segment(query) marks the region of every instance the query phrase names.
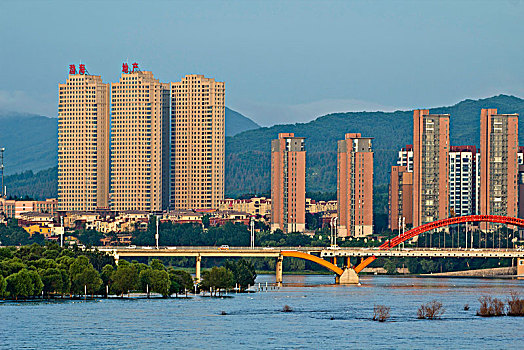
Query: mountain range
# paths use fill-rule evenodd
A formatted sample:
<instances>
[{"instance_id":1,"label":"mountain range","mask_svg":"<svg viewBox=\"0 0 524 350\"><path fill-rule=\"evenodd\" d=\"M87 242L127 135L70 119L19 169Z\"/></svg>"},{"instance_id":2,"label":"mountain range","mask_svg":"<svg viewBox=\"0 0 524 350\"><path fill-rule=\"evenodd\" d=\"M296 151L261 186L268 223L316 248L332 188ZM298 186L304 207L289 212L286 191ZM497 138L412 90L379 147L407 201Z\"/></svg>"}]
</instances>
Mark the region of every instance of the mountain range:
<instances>
[{"instance_id":1,"label":"mountain range","mask_svg":"<svg viewBox=\"0 0 524 350\"><path fill-rule=\"evenodd\" d=\"M37 115L5 111L0 113L0 147L5 147L6 149L4 161L6 169L6 174L14 174L28 170L37 171L50 168L56 166L57 162L57 127L58 119ZM233 136L244 131L255 129L260 127L257 123L237 112L226 107L225 114L225 132L226 136Z\"/></svg>"},{"instance_id":2,"label":"mountain range","mask_svg":"<svg viewBox=\"0 0 524 350\"><path fill-rule=\"evenodd\" d=\"M270 193L270 141L283 132L292 132L297 136L306 137L307 165L306 183L308 192L336 192L336 175L337 171L336 158L337 140L342 140L345 133L358 132L367 137L373 137L375 185L384 189L389 179L390 166L395 164L398 150L407 144L412 144L413 111L335 113L322 116L308 123L285 124L268 127L260 127L249 119L229 109L226 113L226 135L226 153L226 197L235 197L248 193ZM27 169L39 170L56 165L56 118L53 124L48 125L49 121L42 123L45 127L38 127L27 121L17 127L12 125L7 133L0 127L0 146L16 150L16 156L5 157L16 164L6 164L6 168L15 167L16 171ZM446 107L430 108L431 113L450 113L450 137L452 145L479 145L480 131L480 112L482 108L497 108L499 113L517 113L524 116L524 100L513 96L500 95L478 100L465 100L454 105ZM45 185L46 189L56 188L55 168L39 174L28 173L11 177L6 180L12 194L27 194L31 196L42 196L43 191L35 191L36 187L44 185L47 180L55 182ZM524 130L524 117L519 120L519 130ZM524 145L524 131L519 135L519 143ZM3 138L5 134L10 135L6 143Z\"/></svg>"}]
</instances>

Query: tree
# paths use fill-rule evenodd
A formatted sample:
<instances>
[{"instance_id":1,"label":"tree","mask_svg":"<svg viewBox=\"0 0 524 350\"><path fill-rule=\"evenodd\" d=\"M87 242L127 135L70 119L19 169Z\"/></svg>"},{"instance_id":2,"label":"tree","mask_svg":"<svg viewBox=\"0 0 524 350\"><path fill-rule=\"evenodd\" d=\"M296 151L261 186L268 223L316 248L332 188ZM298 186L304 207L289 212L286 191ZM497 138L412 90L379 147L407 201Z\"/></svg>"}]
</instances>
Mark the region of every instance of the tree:
<instances>
[{"instance_id":1,"label":"tree","mask_svg":"<svg viewBox=\"0 0 524 350\"><path fill-rule=\"evenodd\" d=\"M387 274L395 274L397 273L397 269L396 265L394 261L388 258L384 264L384 268L387 272Z\"/></svg>"},{"instance_id":2,"label":"tree","mask_svg":"<svg viewBox=\"0 0 524 350\"><path fill-rule=\"evenodd\" d=\"M234 285L234 277L232 271L223 267L213 267L211 270L207 270L202 273L202 278L201 287L206 290L213 289L215 294L222 289L231 289Z\"/></svg>"},{"instance_id":3,"label":"tree","mask_svg":"<svg viewBox=\"0 0 524 350\"><path fill-rule=\"evenodd\" d=\"M103 234L95 230L83 230L78 232L77 236L79 240L83 243L87 245L93 246L97 246L100 245L100 239L104 238Z\"/></svg>"},{"instance_id":4,"label":"tree","mask_svg":"<svg viewBox=\"0 0 524 350\"><path fill-rule=\"evenodd\" d=\"M0 262L0 274L5 277L6 277L13 274L18 272L27 267L26 266L19 258L10 258L12 259L5 260Z\"/></svg>"},{"instance_id":5,"label":"tree","mask_svg":"<svg viewBox=\"0 0 524 350\"><path fill-rule=\"evenodd\" d=\"M7 282L5 278L3 278L0 274L0 297L5 297L7 285Z\"/></svg>"},{"instance_id":6,"label":"tree","mask_svg":"<svg viewBox=\"0 0 524 350\"><path fill-rule=\"evenodd\" d=\"M32 277L27 269L24 268L18 272L7 277L7 291L11 297L14 297L17 301L19 297L27 298L32 295L33 290L33 286Z\"/></svg>"},{"instance_id":7,"label":"tree","mask_svg":"<svg viewBox=\"0 0 524 350\"><path fill-rule=\"evenodd\" d=\"M244 259L240 259L235 262L230 261L226 261L225 267L233 272L234 278L234 283L239 285L239 286L243 291L250 285L254 285L257 274L254 267L253 263Z\"/></svg>"},{"instance_id":8,"label":"tree","mask_svg":"<svg viewBox=\"0 0 524 350\"><path fill-rule=\"evenodd\" d=\"M170 285L169 276L167 271L163 270L148 268L140 272L139 278L141 286L142 291L148 291L148 298L150 292L158 293L165 297L169 296L169 289Z\"/></svg>"},{"instance_id":9,"label":"tree","mask_svg":"<svg viewBox=\"0 0 524 350\"><path fill-rule=\"evenodd\" d=\"M201 221L202 219L202 224L205 229L206 227L206 229L210 227L210 216L209 214L205 214L204 216L203 214Z\"/></svg>"},{"instance_id":10,"label":"tree","mask_svg":"<svg viewBox=\"0 0 524 350\"><path fill-rule=\"evenodd\" d=\"M40 295L43 289L43 283L38 272L34 270L30 270L29 273L31 280L32 286L32 290L31 295L33 296Z\"/></svg>"},{"instance_id":11,"label":"tree","mask_svg":"<svg viewBox=\"0 0 524 350\"><path fill-rule=\"evenodd\" d=\"M139 273L136 266L120 260L118 267L112 276L112 288L115 293L120 294L123 298L123 294L132 290L136 290L138 286L138 281Z\"/></svg>"},{"instance_id":12,"label":"tree","mask_svg":"<svg viewBox=\"0 0 524 350\"><path fill-rule=\"evenodd\" d=\"M98 273L94 268L87 257L83 256L78 256L75 260L71 265L69 269L70 276L71 282L71 289L73 293L78 294L82 294L84 291L84 287L88 293L93 295L99 288L102 282Z\"/></svg>"},{"instance_id":13,"label":"tree","mask_svg":"<svg viewBox=\"0 0 524 350\"><path fill-rule=\"evenodd\" d=\"M192 276L188 272L181 270L176 270L171 267L168 271L170 282L169 294L175 294L177 295L193 288L194 284Z\"/></svg>"},{"instance_id":14,"label":"tree","mask_svg":"<svg viewBox=\"0 0 524 350\"><path fill-rule=\"evenodd\" d=\"M165 267L163 263L158 259L152 259L150 266L153 270L165 270Z\"/></svg>"},{"instance_id":15,"label":"tree","mask_svg":"<svg viewBox=\"0 0 524 350\"><path fill-rule=\"evenodd\" d=\"M102 280L102 287L104 290L103 292L107 298L107 289L104 287L110 285L112 281L112 276L114 272L114 269L112 265L108 264L102 268L102 271L100 275L100 276Z\"/></svg>"},{"instance_id":16,"label":"tree","mask_svg":"<svg viewBox=\"0 0 524 350\"><path fill-rule=\"evenodd\" d=\"M45 269L39 269L39 273L41 277L43 284L43 291L48 295L52 293L61 293L64 289L61 270L57 268L49 268Z\"/></svg>"}]
</instances>

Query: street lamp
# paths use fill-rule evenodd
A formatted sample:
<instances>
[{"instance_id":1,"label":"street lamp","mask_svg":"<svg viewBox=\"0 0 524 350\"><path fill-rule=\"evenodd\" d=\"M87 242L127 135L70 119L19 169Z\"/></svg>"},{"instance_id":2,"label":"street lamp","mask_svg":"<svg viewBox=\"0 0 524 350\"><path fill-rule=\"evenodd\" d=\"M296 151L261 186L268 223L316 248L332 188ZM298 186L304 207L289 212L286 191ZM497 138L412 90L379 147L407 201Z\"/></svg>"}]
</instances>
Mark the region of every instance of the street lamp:
<instances>
[{"instance_id":1,"label":"street lamp","mask_svg":"<svg viewBox=\"0 0 524 350\"><path fill-rule=\"evenodd\" d=\"M337 229L336 225L338 218L339 217L332 217L330 222L331 228L331 232L330 230L331 235L330 240L331 238L331 246L334 247L337 245L336 242L336 237Z\"/></svg>"},{"instance_id":2,"label":"street lamp","mask_svg":"<svg viewBox=\"0 0 524 350\"><path fill-rule=\"evenodd\" d=\"M254 226L255 226L254 222L254 218L255 217L251 216L250 227L251 232L250 233L250 245L253 250L254 248L255 243L255 239Z\"/></svg>"},{"instance_id":3,"label":"street lamp","mask_svg":"<svg viewBox=\"0 0 524 350\"><path fill-rule=\"evenodd\" d=\"M64 230L63 220L63 216L60 216L61 224L61 229L60 234L61 236L60 247L63 247Z\"/></svg>"},{"instance_id":4,"label":"street lamp","mask_svg":"<svg viewBox=\"0 0 524 350\"><path fill-rule=\"evenodd\" d=\"M4 158L4 154L5 148L1 147L3 148L0 148L0 160L1 178L1 190L0 197L3 198L5 197L4 177L4 161L3 163Z\"/></svg>"},{"instance_id":5,"label":"street lamp","mask_svg":"<svg viewBox=\"0 0 524 350\"><path fill-rule=\"evenodd\" d=\"M158 216L155 216L156 222L156 232L155 236L156 242L156 249L159 249L159 220Z\"/></svg>"}]
</instances>

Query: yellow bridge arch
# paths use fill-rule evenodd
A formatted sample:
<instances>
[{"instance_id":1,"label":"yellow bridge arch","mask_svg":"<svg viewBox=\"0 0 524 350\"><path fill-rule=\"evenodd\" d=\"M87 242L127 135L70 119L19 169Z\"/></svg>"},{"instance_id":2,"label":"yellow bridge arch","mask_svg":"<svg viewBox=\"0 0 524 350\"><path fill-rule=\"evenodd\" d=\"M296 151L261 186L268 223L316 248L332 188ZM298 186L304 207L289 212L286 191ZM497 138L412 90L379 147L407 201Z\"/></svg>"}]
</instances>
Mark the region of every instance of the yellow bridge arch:
<instances>
[{"instance_id":1,"label":"yellow bridge arch","mask_svg":"<svg viewBox=\"0 0 524 350\"><path fill-rule=\"evenodd\" d=\"M335 265L321 258L314 255L302 252L296 251L281 251L281 255L284 257L291 257L298 258L311 261L316 263L325 267L339 276L342 275L343 271L342 269Z\"/></svg>"}]
</instances>

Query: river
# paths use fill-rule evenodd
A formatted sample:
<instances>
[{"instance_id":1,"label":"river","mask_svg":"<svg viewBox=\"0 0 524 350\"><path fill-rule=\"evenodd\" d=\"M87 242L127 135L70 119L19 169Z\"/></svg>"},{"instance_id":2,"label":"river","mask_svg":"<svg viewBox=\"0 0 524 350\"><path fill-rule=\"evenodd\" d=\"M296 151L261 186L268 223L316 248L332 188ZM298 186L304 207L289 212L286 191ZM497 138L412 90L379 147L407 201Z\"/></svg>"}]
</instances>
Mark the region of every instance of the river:
<instances>
[{"instance_id":1,"label":"river","mask_svg":"<svg viewBox=\"0 0 524 350\"><path fill-rule=\"evenodd\" d=\"M250 349L261 348L294 349L304 348L317 349L353 348L358 349L432 349L436 348L473 349L524 349L524 319L517 317L482 318L475 316L479 295L491 295L505 299L512 289L524 295L524 281L487 279L425 278L377 276L361 277L361 286L339 286L331 284L334 277L325 275L284 275L285 285L279 289L247 294L233 294L225 298L194 297L187 299L139 299L51 302L0 303L0 349L30 349L114 349L207 348ZM441 301L446 310L441 320L418 320L415 315L419 305L435 299ZM391 316L387 323L371 322L374 303L391 307ZM257 283L274 282L274 275L258 276ZM281 312L284 305L289 305L294 312ZM470 305L470 311L462 310L465 303Z\"/></svg>"}]
</instances>

